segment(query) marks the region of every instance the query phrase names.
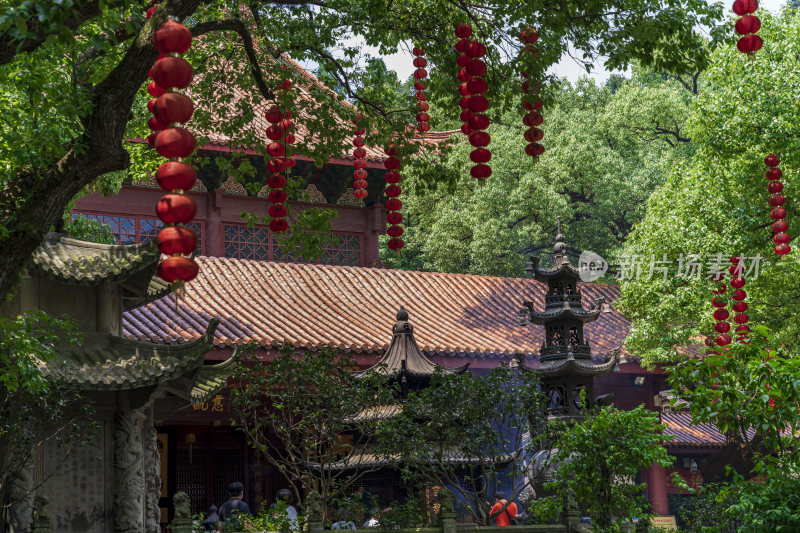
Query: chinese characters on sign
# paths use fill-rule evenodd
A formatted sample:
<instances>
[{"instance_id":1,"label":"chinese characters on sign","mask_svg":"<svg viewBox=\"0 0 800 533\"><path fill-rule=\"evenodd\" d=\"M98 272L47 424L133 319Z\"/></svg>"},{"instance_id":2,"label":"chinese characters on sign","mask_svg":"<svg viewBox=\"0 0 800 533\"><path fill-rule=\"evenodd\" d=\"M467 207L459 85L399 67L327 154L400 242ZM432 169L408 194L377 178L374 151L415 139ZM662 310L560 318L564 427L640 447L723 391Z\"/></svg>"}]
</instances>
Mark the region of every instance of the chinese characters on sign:
<instances>
[{"instance_id":1,"label":"chinese characters on sign","mask_svg":"<svg viewBox=\"0 0 800 533\"><path fill-rule=\"evenodd\" d=\"M616 264L611 263L611 269L616 272L616 277L621 280L647 280L661 278L664 282L670 277L678 277L688 279L718 279L722 276L728 274L730 254L719 253L706 256L699 254L680 254L677 259L669 259L665 253L660 258L653 254L648 255L628 255L619 257ZM744 269L743 277L749 280L754 280L758 277L763 256L757 255L753 257L742 257L741 263Z\"/></svg>"},{"instance_id":2,"label":"chinese characters on sign","mask_svg":"<svg viewBox=\"0 0 800 533\"><path fill-rule=\"evenodd\" d=\"M224 412L225 410L223 402L223 395L215 395L210 402L206 401L206 402L197 403L193 404L193 410L196 411Z\"/></svg>"}]
</instances>

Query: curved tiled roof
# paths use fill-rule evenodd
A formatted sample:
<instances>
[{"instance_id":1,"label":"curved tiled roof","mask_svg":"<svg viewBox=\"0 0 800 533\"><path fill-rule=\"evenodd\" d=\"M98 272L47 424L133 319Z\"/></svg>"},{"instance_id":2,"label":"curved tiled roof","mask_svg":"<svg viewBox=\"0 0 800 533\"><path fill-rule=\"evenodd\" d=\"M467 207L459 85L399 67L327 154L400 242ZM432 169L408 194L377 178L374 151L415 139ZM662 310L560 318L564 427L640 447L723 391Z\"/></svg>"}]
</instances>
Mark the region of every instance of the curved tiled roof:
<instances>
[{"instance_id":1,"label":"curved tiled roof","mask_svg":"<svg viewBox=\"0 0 800 533\"><path fill-rule=\"evenodd\" d=\"M673 435L673 439L666 442L667 447L723 448L726 443L726 438L714 424L702 423L694 423L690 412L681 411L661 414L661 422L666 425L664 435ZM752 439L755 435L754 429L747 429L747 438Z\"/></svg>"},{"instance_id":2,"label":"curved tiled roof","mask_svg":"<svg viewBox=\"0 0 800 533\"><path fill-rule=\"evenodd\" d=\"M171 297L159 299L124 314L123 333L128 338L153 342L180 343L197 338L210 318L221 320L214 343L222 348L254 343L266 348L289 342L299 347L314 349L329 346L356 353L384 353L392 339L391 330L398 307L404 307L414 316L415 336L420 348L427 354L478 357L538 354L543 338L543 327L520 326L518 312L525 299L543 303L546 286L536 280L384 269L269 262L224 258L200 258L200 276L186 287L186 296L177 307ZM585 335L595 354L602 354L620 347L628 333L630 323L614 310L585 327ZM604 297L611 303L618 294L618 287L601 284L582 284L583 295L591 299Z\"/></svg>"},{"instance_id":3,"label":"curved tiled roof","mask_svg":"<svg viewBox=\"0 0 800 533\"><path fill-rule=\"evenodd\" d=\"M42 244L33 254L32 260L34 267L49 277L71 284L84 285L95 285L125 280L138 272L148 268L154 269L160 257L155 241L151 240L141 244L121 245L100 244L70 238L57 233L49 233Z\"/></svg>"}]
</instances>

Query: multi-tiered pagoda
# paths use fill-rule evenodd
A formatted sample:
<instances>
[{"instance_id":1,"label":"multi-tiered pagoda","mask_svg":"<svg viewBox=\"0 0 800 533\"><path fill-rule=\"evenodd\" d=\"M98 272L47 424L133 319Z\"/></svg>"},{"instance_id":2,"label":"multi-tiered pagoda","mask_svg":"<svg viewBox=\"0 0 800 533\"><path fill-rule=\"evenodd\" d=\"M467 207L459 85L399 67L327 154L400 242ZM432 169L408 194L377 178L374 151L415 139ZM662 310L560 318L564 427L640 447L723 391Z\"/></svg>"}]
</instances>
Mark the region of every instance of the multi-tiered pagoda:
<instances>
[{"instance_id":1,"label":"multi-tiered pagoda","mask_svg":"<svg viewBox=\"0 0 800 533\"><path fill-rule=\"evenodd\" d=\"M594 405L593 388L594 379L608 375L613 371L617 358L613 355L598 359L592 357L590 346L584 336L583 328L585 324L598 318L605 304L604 298L596 299L592 308L585 310L582 306L582 295L579 287L580 271L569 261L559 219L554 249L553 265L548 268L540 268L538 259L534 258L526 265L526 269L537 281L546 282L548 287L543 311L537 311L532 302L526 301L520 313L523 320L545 327L545 340L540 349L540 365L535 368L527 366L523 359L519 360L521 370L538 373L549 401L548 410L551 416L573 419L581 418L583 410Z\"/></svg>"}]
</instances>

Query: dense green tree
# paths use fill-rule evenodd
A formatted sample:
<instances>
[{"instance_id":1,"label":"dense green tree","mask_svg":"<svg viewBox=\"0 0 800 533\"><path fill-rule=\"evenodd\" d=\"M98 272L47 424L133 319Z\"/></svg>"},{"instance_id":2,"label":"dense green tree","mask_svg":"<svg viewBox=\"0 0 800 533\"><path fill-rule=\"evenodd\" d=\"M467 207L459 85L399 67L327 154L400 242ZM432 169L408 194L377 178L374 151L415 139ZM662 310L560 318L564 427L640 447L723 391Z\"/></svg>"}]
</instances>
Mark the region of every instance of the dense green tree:
<instances>
[{"instance_id":1,"label":"dense green tree","mask_svg":"<svg viewBox=\"0 0 800 533\"><path fill-rule=\"evenodd\" d=\"M609 68L621 68L633 60L665 70L684 70L705 63L705 52L694 29L697 23L712 27L722 14L721 5L691 0L667 7L657 0L611 1L567 1L554 10L542 0L521 3L496 0L478 5L432 0L405 2L334 0L288 0L275 3L214 0L165 0L150 20L143 18L149 2L130 0L102 2L87 0L55 3L44 0L5 1L0 6L0 114L3 118L0 212L0 293L7 294L44 233L57 222L71 199L104 175L125 170L135 175L155 168L155 156L143 146L132 148L123 141L144 133L147 72L158 55L150 43L151 33L171 15L185 20L203 40L188 56L199 75L191 90L200 108L192 124L202 142L212 126L217 133L230 135L232 146L257 146L243 126L251 120L255 98L274 99L273 89L286 74L275 54L285 51L298 60L313 60L347 80L355 74L337 57L353 58L361 51L358 43L348 46L341 44L356 35L383 53L394 52L400 42L415 41L427 48L432 65L431 89L442 94L456 94L452 26L471 20L479 37L494 46L489 53L491 87L503 87L493 81L510 79L520 66L516 33L520 25L535 21L542 33L539 60L525 68L531 73L544 72L571 45L591 59L602 53ZM325 91L318 91L304 115L304 126L314 133L313 146L298 146L298 152L311 154L319 162L340 151L347 133L336 126L330 109L342 110ZM378 93L362 98L359 87L350 84L347 96L358 100L362 111L375 118L375 143L397 128ZM512 95L499 89L491 96L501 111ZM256 95L234 99L233 88L257 89ZM298 113L305 104L296 99L292 104ZM457 110L454 98L449 109Z\"/></svg>"},{"instance_id":2,"label":"dense green tree","mask_svg":"<svg viewBox=\"0 0 800 533\"><path fill-rule=\"evenodd\" d=\"M557 214L562 217L570 246L594 251L606 257L617 254L634 223L642 219L649 194L663 182L673 163L690 151L684 128L694 94L676 80L637 71L633 78L599 88L591 79L583 79L573 86L565 82L548 90L543 141L548 150L536 161L524 154L523 127L517 112L507 113L490 129L493 174L482 187L468 175L470 145L460 132L451 137L454 146L439 159L430 156L420 157L409 172L404 201L408 225L407 247L399 257L385 252L384 261L394 266L451 272L521 276L526 256L550 248ZM432 176L453 175L458 186L445 188Z\"/></svg>"},{"instance_id":3,"label":"dense green tree","mask_svg":"<svg viewBox=\"0 0 800 533\"><path fill-rule=\"evenodd\" d=\"M630 411L621 411L611 407L604 407L597 412L589 413L585 420L567 427L555 441L551 460L556 467L556 479L548 486L563 498L572 495L592 519L596 530L606 533L621 531L621 522L647 515L647 502L639 495L643 486L634 482L635 476L655 462L664 466L670 466L673 460L662 445L665 438L658 413L648 410L642 405Z\"/></svg>"},{"instance_id":4,"label":"dense green tree","mask_svg":"<svg viewBox=\"0 0 800 533\"><path fill-rule=\"evenodd\" d=\"M797 348L800 322L796 313L798 265L796 251L782 258L775 256L763 158L772 151L782 160L790 235L794 235L793 221L798 212L793 177L800 166L800 137L796 88L800 83L795 51L800 40L800 17L788 10L776 17L762 13L764 47L752 60L729 46L718 48L713 54L710 68L703 75L704 83L682 134L691 138L695 150L691 158L677 160L667 180L650 198L645 216L630 235L623 252L630 267L636 259L639 276L629 267L619 302L633 324L627 347L650 362L674 360L683 349L707 335L714 337L709 272L721 256L723 262L732 255L761 256L757 277L753 260L745 260L750 324L767 324L775 333L774 339L790 353ZM670 262L668 272L649 276L651 260ZM700 263L704 276L685 275L688 262ZM681 260L684 275L677 275Z\"/></svg>"}]
</instances>

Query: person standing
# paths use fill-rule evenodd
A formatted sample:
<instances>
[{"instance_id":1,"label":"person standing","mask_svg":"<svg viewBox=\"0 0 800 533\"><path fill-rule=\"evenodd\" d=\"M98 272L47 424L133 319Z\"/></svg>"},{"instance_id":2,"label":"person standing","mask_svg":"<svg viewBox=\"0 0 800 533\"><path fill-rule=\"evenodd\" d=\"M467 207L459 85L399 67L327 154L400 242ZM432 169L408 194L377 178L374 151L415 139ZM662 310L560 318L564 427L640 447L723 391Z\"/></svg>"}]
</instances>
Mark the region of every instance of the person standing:
<instances>
[{"instance_id":1,"label":"person standing","mask_svg":"<svg viewBox=\"0 0 800 533\"><path fill-rule=\"evenodd\" d=\"M297 517L297 510L292 504L292 492L288 489L284 488L279 490L277 493L277 500L284 503L286 506L286 514L290 531L297 531L299 528Z\"/></svg>"},{"instance_id":2,"label":"person standing","mask_svg":"<svg viewBox=\"0 0 800 533\"><path fill-rule=\"evenodd\" d=\"M505 493L498 491L495 495L495 503L490 512L491 517L495 518L497 526L509 526L515 524L515 520L518 512L516 504L514 502L508 503L506 499Z\"/></svg>"},{"instance_id":3,"label":"person standing","mask_svg":"<svg viewBox=\"0 0 800 533\"><path fill-rule=\"evenodd\" d=\"M250 508L243 500L243 491L244 487L241 482L234 482L229 485L228 490L230 498L219 508L218 513L220 521L228 521L234 512L242 515L246 514L248 515L252 514Z\"/></svg>"}]
</instances>

